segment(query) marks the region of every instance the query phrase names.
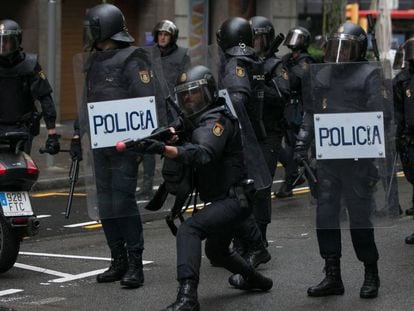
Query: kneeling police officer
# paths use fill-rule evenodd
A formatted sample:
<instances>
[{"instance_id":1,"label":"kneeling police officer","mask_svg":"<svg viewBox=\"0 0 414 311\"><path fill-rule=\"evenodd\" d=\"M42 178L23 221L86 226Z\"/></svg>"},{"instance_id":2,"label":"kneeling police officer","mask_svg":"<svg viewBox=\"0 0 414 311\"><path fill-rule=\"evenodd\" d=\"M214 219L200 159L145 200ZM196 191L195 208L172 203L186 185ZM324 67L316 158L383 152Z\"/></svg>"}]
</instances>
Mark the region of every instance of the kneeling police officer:
<instances>
[{"instance_id":1,"label":"kneeling police officer","mask_svg":"<svg viewBox=\"0 0 414 311\"><path fill-rule=\"evenodd\" d=\"M199 274L201 259L201 243L206 238L205 251L207 257L233 273L241 274L242 280L234 287L246 290L270 290L273 285L272 280L261 275L236 252L231 250L229 246L235 231L248 217L251 212L245 193L241 185L246 176L243 155L243 149L238 121L225 107L225 102L224 98L219 97L216 83L210 70L203 66L196 66L181 74L175 89L179 106L183 114L185 122L184 131L189 140L179 146L168 145L156 140L144 140L145 147L143 152L161 154L176 161L192 167L194 186L198 193L200 198L205 204L182 223L177 234L177 270L179 285L177 300L166 310L199 310L199 303L197 297L197 288L199 281ZM168 142L175 141L176 136Z\"/></svg>"}]
</instances>

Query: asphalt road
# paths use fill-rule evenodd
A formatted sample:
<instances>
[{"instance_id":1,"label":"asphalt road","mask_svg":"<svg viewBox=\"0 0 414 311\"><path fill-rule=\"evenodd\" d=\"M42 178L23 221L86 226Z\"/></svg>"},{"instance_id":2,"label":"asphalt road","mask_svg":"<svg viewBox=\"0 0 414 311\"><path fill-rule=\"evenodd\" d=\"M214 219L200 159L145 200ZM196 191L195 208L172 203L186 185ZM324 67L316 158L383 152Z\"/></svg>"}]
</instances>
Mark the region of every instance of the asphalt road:
<instances>
[{"instance_id":1,"label":"asphalt road","mask_svg":"<svg viewBox=\"0 0 414 311\"><path fill-rule=\"evenodd\" d=\"M35 193L32 202L34 209L41 217L41 230L39 235L23 241L17 265L8 272L0 275L0 309L27 310L161 310L175 300L177 283L175 279L175 240L163 220L148 221L151 216L145 216L144 231L146 248L144 252L145 268L145 283L142 288L131 290L121 289L118 283L106 284L97 284L94 276L109 265L109 253L99 224L81 224L89 221L85 207L85 197L75 197L71 218L66 221L63 215L67 199L64 195L46 194L42 197ZM315 206L310 203L309 193L305 193L283 200L273 200L273 220L269 228L269 249L273 258L269 263L260 267L260 271L274 280L274 288L268 293L254 293L244 292L231 288L227 281L230 273L222 269L212 267L205 257L202 261L201 281L199 288L199 298L202 310L392 310L413 310L414 300L412 288L414 283L414 247L404 244L403 238L414 230L414 223L411 217L397 218L376 229L376 238L381 258L379 263L381 282L379 298L370 300L359 299L359 290L363 280L363 268L354 255L348 230L343 230L343 245L342 274L345 287L345 295L322 298L309 298L306 294L307 287L320 282L323 277L323 263L318 254L314 225ZM403 208L408 208L411 200L411 187L400 177L400 201Z\"/></svg>"}]
</instances>

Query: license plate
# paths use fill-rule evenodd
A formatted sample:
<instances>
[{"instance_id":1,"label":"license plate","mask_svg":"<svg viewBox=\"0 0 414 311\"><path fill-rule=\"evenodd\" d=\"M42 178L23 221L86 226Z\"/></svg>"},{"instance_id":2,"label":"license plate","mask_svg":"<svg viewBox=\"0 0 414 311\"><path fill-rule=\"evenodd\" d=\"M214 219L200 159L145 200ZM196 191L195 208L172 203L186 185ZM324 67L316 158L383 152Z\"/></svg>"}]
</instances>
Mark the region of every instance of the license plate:
<instances>
[{"instance_id":1,"label":"license plate","mask_svg":"<svg viewBox=\"0 0 414 311\"><path fill-rule=\"evenodd\" d=\"M33 215L33 211L31 206L29 197L28 192L0 192L0 203L3 210L3 214L7 217L16 216L29 216Z\"/></svg>"}]
</instances>

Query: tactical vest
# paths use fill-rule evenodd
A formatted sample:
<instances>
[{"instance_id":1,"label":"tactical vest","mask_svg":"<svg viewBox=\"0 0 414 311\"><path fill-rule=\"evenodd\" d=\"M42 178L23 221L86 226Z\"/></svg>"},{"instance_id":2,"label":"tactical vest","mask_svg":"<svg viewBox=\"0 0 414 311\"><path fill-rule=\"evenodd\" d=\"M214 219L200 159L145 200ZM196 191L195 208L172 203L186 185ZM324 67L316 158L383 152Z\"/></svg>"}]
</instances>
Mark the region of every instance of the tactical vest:
<instances>
[{"instance_id":1,"label":"tactical vest","mask_svg":"<svg viewBox=\"0 0 414 311\"><path fill-rule=\"evenodd\" d=\"M263 111L264 89L265 76L264 75L264 64L261 60L256 60L252 58L244 56L237 56L237 59L242 61L246 65L247 74L249 79L251 92L249 102L247 103L246 110L248 114L257 138L259 141L266 138L266 131L263 122Z\"/></svg>"},{"instance_id":2,"label":"tactical vest","mask_svg":"<svg viewBox=\"0 0 414 311\"><path fill-rule=\"evenodd\" d=\"M161 56L161 60L164 76L167 82L170 93L170 95L174 95L174 88L177 81L178 75L183 72L184 68L187 64L185 62L185 57L187 54L187 49L182 47L177 47L179 48L169 55L162 57Z\"/></svg>"},{"instance_id":3,"label":"tactical vest","mask_svg":"<svg viewBox=\"0 0 414 311\"><path fill-rule=\"evenodd\" d=\"M383 91L381 83L381 74L379 68L366 62L340 65L335 65L323 67L313 78L312 87L313 108L314 113L345 113L371 111L384 111L384 102ZM371 81L375 81L375 83L368 83Z\"/></svg>"},{"instance_id":4,"label":"tactical vest","mask_svg":"<svg viewBox=\"0 0 414 311\"><path fill-rule=\"evenodd\" d=\"M279 126L280 121L284 116L284 107L286 103L286 99L281 97L270 94L265 93L263 105L263 121L267 132L281 129ZM264 64L265 76L265 82L268 87L273 91L280 93L281 96L284 96L284 92L288 92L288 88L289 84L288 79L286 74L285 86L277 85L278 89L276 90L274 83L276 83L278 79L274 76L279 74L280 68L277 68L282 64L282 60L275 57L271 57L264 60Z\"/></svg>"},{"instance_id":5,"label":"tactical vest","mask_svg":"<svg viewBox=\"0 0 414 311\"><path fill-rule=\"evenodd\" d=\"M244 166L244 161L243 150L240 133L240 129L238 125L237 120L227 109L222 106L210 110L199 117L199 123L206 119L217 118L217 120L224 128L224 130L232 130L233 134L226 143L222 156L216 161L211 162L199 167L195 171L195 176L196 188L198 191L201 199L205 202L213 201L217 199L224 199L228 194L230 187L241 181L245 176L246 172ZM213 145L217 143L216 137L208 133L200 133L198 130L196 135L205 136L203 140L208 145ZM209 137L210 141L206 141Z\"/></svg>"},{"instance_id":6,"label":"tactical vest","mask_svg":"<svg viewBox=\"0 0 414 311\"><path fill-rule=\"evenodd\" d=\"M87 70L87 102L93 102L130 98L129 97L128 85L125 80L124 71L123 70L127 60L137 49L136 47L130 47L119 50L114 50L99 52L93 55L88 66L89 70Z\"/></svg>"},{"instance_id":7,"label":"tactical vest","mask_svg":"<svg viewBox=\"0 0 414 311\"><path fill-rule=\"evenodd\" d=\"M10 68L0 68L0 124L14 124L25 121L28 116L28 114L34 110L34 100L31 93L31 88L30 81L34 74L34 72L37 62L37 55L33 54L26 54L24 60L15 66Z\"/></svg>"},{"instance_id":8,"label":"tactical vest","mask_svg":"<svg viewBox=\"0 0 414 311\"><path fill-rule=\"evenodd\" d=\"M404 118L404 124L407 132L411 134L414 134L414 80L411 75L409 80L404 81L403 85L403 89L401 91L405 93L403 94L402 94L404 101L403 100Z\"/></svg>"}]
</instances>

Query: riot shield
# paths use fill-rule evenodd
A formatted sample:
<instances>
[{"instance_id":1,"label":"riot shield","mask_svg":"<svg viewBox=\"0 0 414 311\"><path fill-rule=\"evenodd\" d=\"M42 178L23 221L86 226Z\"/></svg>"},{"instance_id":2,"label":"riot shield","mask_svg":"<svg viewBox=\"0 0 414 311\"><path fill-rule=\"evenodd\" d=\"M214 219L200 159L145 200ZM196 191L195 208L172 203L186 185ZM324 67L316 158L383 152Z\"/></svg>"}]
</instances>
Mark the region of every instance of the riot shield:
<instances>
[{"instance_id":1,"label":"riot shield","mask_svg":"<svg viewBox=\"0 0 414 311\"><path fill-rule=\"evenodd\" d=\"M145 137L158 127L158 113L154 95L154 79L147 54L144 50L131 47L123 49L76 55L74 59L75 78L77 91L78 111L79 126L82 139L83 161L81 162L86 180L87 202L89 216L93 219L108 219L138 215L138 208L135 196L138 174L138 165L142 156L133 151L118 152L115 147L116 143L123 139L136 139Z\"/></svg>"},{"instance_id":2,"label":"riot shield","mask_svg":"<svg viewBox=\"0 0 414 311\"><path fill-rule=\"evenodd\" d=\"M241 130L244 153L248 176L249 178L254 180L255 189L258 190L265 189L271 186L272 180L269 170L254 131L247 112L246 107L244 107L242 101L237 100L238 94L227 89L220 89L219 95L226 98L227 105L230 111L238 118ZM227 65L229 60L221 51L217 45L211 45L208 50L207 66L209 67L214 74L220 88L224 87L228 84L223 80L227 78L225 71L230 70ZM232 99L236 98L236 102Z\"/></svg>"},{"instance_id":3,"label":"riot shield","mask_svg":"<svg viewBox=\"0 0 414 311\"><path fill-rule=\"evenodd\" d=\"M306 208L301 211L304 223L308 226L315 226L319 229L336 229L340 228L361 229L392 226L401 213L398 201L398 195L396 171L397 159L395 149L395 125L393 115L391 80L384 74L390 72L390 64L377 62L357 62L355 63L334 63L312 64L309 69L309 74L303 86L305 112L312 117L316 162L317 191L316 224L313 219L314 215ZM310 220L305 218L311 216Z\"/></svg>"}]
</instances>

